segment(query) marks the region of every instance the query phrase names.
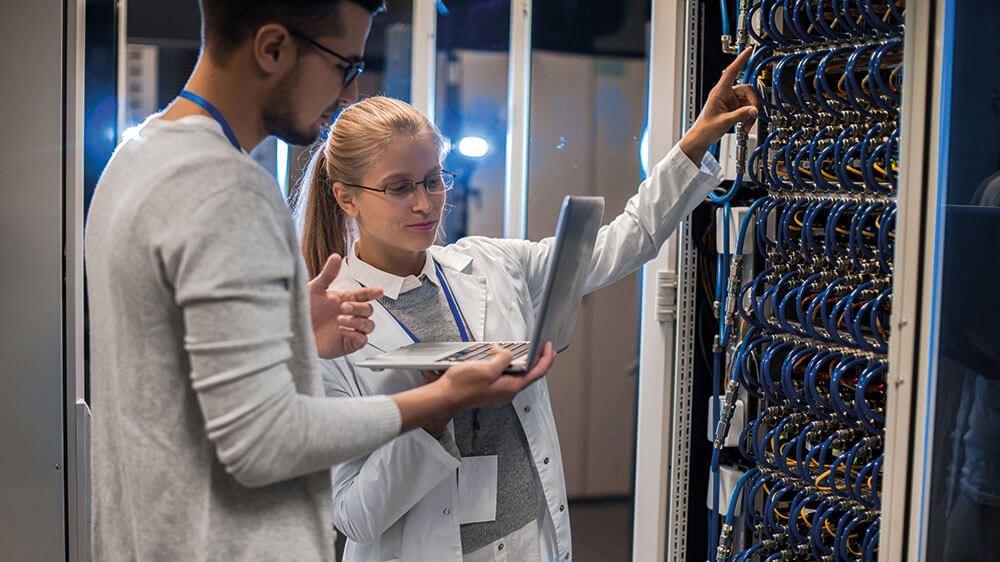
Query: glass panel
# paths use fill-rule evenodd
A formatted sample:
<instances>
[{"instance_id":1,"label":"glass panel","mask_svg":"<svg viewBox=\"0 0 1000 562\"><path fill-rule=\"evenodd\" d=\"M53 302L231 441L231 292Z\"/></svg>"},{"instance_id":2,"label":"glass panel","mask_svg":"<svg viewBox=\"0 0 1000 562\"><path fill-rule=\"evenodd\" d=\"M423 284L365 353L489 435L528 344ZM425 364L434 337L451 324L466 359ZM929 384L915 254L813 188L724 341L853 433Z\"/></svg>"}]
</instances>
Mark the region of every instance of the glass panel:
<instances>
[{"instance_id":1,"label":"glass panel","mask_svg":"<svg viewBox=\"0 0 1000 562\"><path fill-rule=\"evenodd\" d=\"M366 70L358 79L358 89L360 99L376 95L384 95L406 101L410 101L410 87L412 72L412 44L413 0L391 0L387 11L374 18L365 51Z\"/></svg>"},{"instance_id":2,"label":"glass panel","mask_svg":"<svg viewBox=\"0 0 1000 562\"><path fill-rule=\"evenodd\" d=\"M109 0L88 0L86 7L85 89L84 156L84 214L88 209L100 174L114 150L117 138L117 113L118 103L116 87L118 57L116 20L117 14L115 3Z\"/></svg>"},{"instance_id":3,"label":"glass panel","mask_svg":"<svg viewBox=\"0 0 1000 562\"><path fill-rule=\"evenodd\" d=\"M504 183L507 126L506 117L507 95L507 76L510 24L510 0L463 0L438 3L437 46L436 121L442 132L453 144L445 163L445 168L458 174L455 187L449 194L450 209L445 220L445 237L449 243L467 235L501 236L503 231Z\"/></svg>"},{"instance_id":4,"label":"glass panel","mask_svg":"<svg viewBox=\"0 0 1000 562\"><path fill-rule=\"evenodd\" d=\"M1000 529L1000 336L994 321L1000 306L994 283L1000 275L1000 66L1000 45L993 39L1000 28L1000 13L992 0L947 1L942 111L940 184L934 275L936 301L932 323L933 362L930 383L931 396L928 445L923 512L927 560L985 560Z\"/></svg>"},{"instance_id":5,"label":"glass panel","mask_svg":"<svg viewBox=\"0 0 1000 562\"><path fill-rule=\"evenodd\" d=\"M372 21L364 56L366 69L357 79L359 100L380 94L410 102L410 88L412 73L412 44L413 0L391 0L386 11L376 16ZM284 147L284 158L281 151L283 143L278 143L278 176L280 184L282 176L287 175L287 184L282 184L283 190L295 191L308 163L312 147L290 146ZM282 162L287 163L282 174Z\"/></svg>"},{"instance_id":6,"label":"glass panel","mask_svg":"<svg viewBox=\"0 0 1000 562\"><path fill-rule=\"evenodd\" d=\"M649 0L609 1L570 0L561 2L533 2L527 210L527 234L531 240L553 235L560 205L566 194L605 196L605 224L620 213L640 182L640 141L645 123L648 74L647 40L650 11ZM560 435L569 497L618 497L627 503L631 497L634 448L636 378L629 373L638 351L638 282L634 274L585 298L570 348L562 354L547 378Z\"/></svg>"}]
</instances>

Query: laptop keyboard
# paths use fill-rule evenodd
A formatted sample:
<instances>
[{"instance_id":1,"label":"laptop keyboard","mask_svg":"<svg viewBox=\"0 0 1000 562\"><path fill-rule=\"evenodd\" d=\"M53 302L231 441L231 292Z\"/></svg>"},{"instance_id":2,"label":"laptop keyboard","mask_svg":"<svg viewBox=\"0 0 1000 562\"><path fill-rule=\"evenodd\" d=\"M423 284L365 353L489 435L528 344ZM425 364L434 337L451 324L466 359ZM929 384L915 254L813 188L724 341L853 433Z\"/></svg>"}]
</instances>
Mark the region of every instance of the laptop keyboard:
<instances>
[{"instance_id":1,"label":"laptop keyboard","mask_svg":"<svg viewBox=\"0 0 1000 562\"><path fill-rule=\"evenodd\" d=\"M484 359L488 358L492 355L491 348L496 345L512 352L515 359L527 354L529 350L529 342L487 342L472 345L442 359L442 361L455 362L470 360Z\"/></svg>"}]
</instances>

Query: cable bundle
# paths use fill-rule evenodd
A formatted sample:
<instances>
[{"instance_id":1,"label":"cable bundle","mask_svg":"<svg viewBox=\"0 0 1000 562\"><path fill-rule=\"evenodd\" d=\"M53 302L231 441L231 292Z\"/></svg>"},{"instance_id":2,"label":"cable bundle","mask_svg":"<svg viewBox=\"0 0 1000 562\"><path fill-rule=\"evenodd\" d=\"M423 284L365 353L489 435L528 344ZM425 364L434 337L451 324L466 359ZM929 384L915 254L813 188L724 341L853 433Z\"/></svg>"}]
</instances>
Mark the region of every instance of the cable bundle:
<instances>
[{"instance_id":1,"label":"cable bundle","mask_svg":"<svg viewBox=\"0 0 1000 562\"><path fill-rule=\"evenodd\" d=\"M744 131L737 130L737 177L733 185L711 195L726 222L743 183L767 193L752 202L739 228L735 255L721 254L716 285L720 332L715 344L715 395L725 379L725 399L714 408L717 428L712 464L716 499L720 457L738 397L744 392L756 405L757 416L742 429L738 442L740 456L751 466L736 485L718 541L715 559L747 561L797 560L872 561L877 555L885 409L895 235L905 3L900 0L739 0L736 44L755 46L742 80L753 87L764 105L758 123L759 146L748 152ZM735 505L743 498L746 549L734 549ZM744 273L744 242L750 235L755 254L753 269ZM728 2L722 0L724 23L728 24ZM724 246L729 251L727 227Z\"/></svg>"}]
</instances>

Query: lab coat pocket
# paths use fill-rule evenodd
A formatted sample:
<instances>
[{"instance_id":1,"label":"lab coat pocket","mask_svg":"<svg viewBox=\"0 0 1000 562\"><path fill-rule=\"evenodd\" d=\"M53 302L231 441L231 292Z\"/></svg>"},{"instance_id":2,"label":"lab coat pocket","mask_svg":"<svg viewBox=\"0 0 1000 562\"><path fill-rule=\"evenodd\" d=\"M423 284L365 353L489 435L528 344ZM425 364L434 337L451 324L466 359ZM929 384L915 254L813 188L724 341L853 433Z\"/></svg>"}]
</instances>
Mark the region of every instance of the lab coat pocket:
<instances>
[{"instance_id":1,"label":"lab coat pocket","mask_svg":"<svg viewBox=\"0 0 1000 562\"><path fill-rule=\"evenodd\" d=\"M492 521L496 519L498 467L498 457L494 455L463 457L458 472L459 524L465 524Z\"/></svg>"}]
</instances>

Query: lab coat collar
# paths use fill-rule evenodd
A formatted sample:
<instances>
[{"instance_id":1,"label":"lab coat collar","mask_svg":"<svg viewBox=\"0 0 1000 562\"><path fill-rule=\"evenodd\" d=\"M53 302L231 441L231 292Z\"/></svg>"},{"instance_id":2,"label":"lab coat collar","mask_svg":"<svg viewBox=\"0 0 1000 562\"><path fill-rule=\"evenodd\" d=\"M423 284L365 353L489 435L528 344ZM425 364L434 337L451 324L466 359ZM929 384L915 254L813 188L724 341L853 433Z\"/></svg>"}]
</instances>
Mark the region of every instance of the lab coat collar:
<instances>
[{"instance_id":1,"label":"lab coat collar","mask_svg":"<svg viewBox=\"0 0 1000 562\"><path fill-rule=\"evenodd\" d=\"M472 262L472 258L450 247L434 246L429 249L428 254L439 266L456 300L465 321L474 339L480 341L485 340L485 323L488 285L485 277L466 273ZM369 336L369 345L379 351L390 351L413 342L410 338L381 304L374 304L372 318L377 328ZM346 260L344 271L334 284L334 290L347 290L358 288L363 285L372 286L365 282L368 265L355 258ZM428 263L433 273L433 265L429 258ZM434 282L437 283L437 275L432 273Z\"/></svg>"},{"instance_id":2,"label":"lab coat collar","mask_svg":"<svg viewBox=\"0 0 1000 562\"><path fill-rule=\"evenodd\" d=\"M429 253L440 266L458 271L464 271L471 265L472 261L471 256L461 252L450 246L433 246L429 249Z\"/></svg>"},{"instance_id":3,"label":"lab coat collar","mask_svg":"<svg viewBox=\"0 0 1000 562\"><path fill-rule=\"evenodd\" d=\"M469 255L459 252L451 246L433 246L429 252L433 259L438 263L459 307L473 338L478 341L486 340L485 331L486 310L488 286L486 277L465 273L473 261Z\"/></svg>"},{"instance_id":4,"label":"lab coat collar","mask_svg":"<svg viewBox=\"0 0 1000 562\"><path fill-rule=\"evenodd\" d=\"M376 287L383 289L383 294L390 299L397 299L400 294L422 286L421 278L426 277L432 284L439 285L439 281L436 274L430 252L426 253L425 263L419 275L411 275L404 277L398 276L381 270L365 262L357 256L357 241L355 241L345 260L355 279L363 286Z\"/></svg>"}]
</instances>

